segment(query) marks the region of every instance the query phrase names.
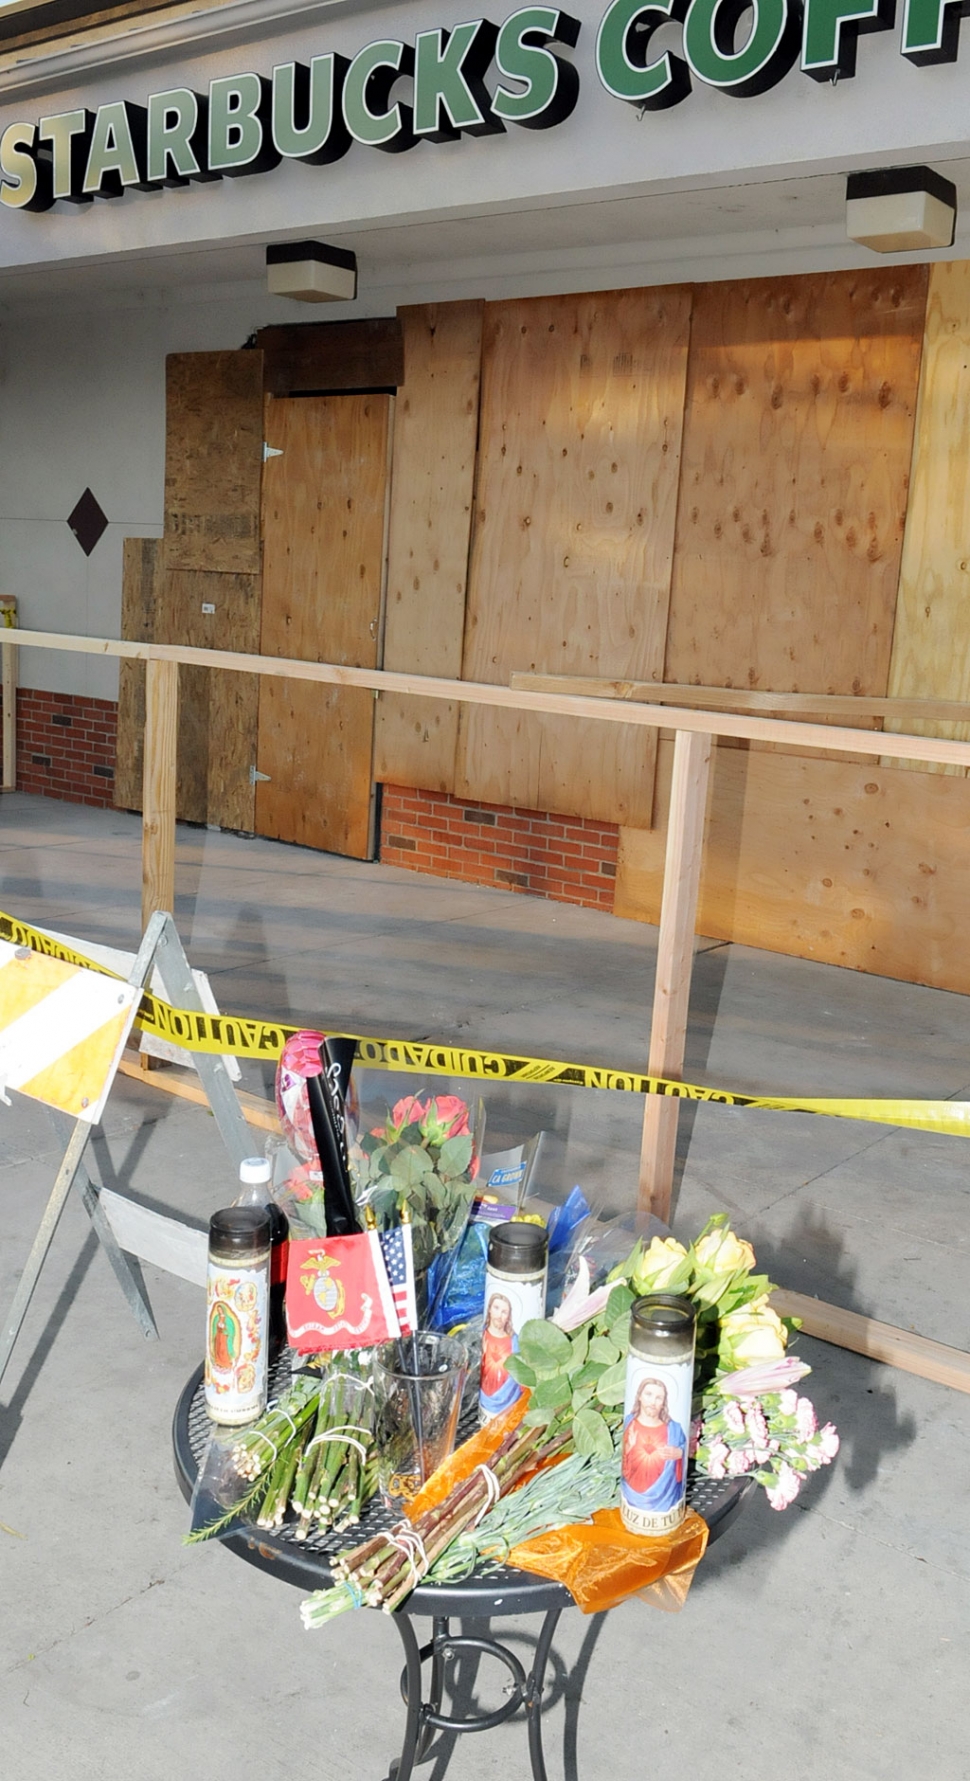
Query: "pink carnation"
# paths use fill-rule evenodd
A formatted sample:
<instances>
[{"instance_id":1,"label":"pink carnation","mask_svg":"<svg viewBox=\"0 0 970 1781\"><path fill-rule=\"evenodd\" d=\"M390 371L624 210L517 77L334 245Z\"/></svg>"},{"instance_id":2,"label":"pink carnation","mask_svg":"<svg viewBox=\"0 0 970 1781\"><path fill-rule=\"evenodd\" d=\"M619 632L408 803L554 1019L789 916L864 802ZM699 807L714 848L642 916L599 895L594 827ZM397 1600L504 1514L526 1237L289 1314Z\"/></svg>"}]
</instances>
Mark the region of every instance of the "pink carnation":
<instances>
[{"instance_id":1,"label":"pink carnation","mask_svg":"<svg viewBox=\"0 0 970 1781\"><path fill-rule=\"evenodd\" d=\"M786 1389L779 1394L779 1403L778 1407L781 1414L785 1416L792 1416L796 1414L798 1402L797 1393L792 1389Z\"/></svg>"},{"instance_id":2,"label":"pink carnation","mask_svg":"<svg viewBox=\"0 0 970 1781\"><path fill-rule=\"evenodd\" d=\"M723 1479L726 1474L726 1464L730 1451L725 1442L717 1441L710 1447L707 1462L707 1474L714 1479Z\"/></svg>"},{"instance_id":3,"label":"pink carnation","mask_svg":"<svg viewBox=\"0 0 970 1781\"><path fill-rule=\"evenodd\" d=\"M689 1439L689 1457L695 1457L700 1442L702 1430L702 1417L695 1417L691 1423Z\"/></svg>"},{"instance_id":4,"label":"pink carnation","mask_svg":"<svg viewBox=\"0 0 970 1781\"><path fill-rule=\"evenodd\" d=\"M801 1485L801 1480L787 1462L782 1462L779 1468L777 1484L773 1487L768 1487L766 1492L770 1505L774 1510L781 1511L788 1507L797 1498Z\"/></svg>"},{"instance_id":5,"label":"pink carnation","mask_svg":"<svg viewBox=\"0 0 970 1781\"><path fill-rule=\"evenodd\" d=\"M729 1476L734 1477L742 1475L749 1471L755 1462L754 1450L750 1445L731 1451L727 1463L727 1471Z\"/></svg>"},{"instance_id":6,"label":"pink carnation","mask_svg":"<svg viewBox=\"0 0 970 1781\"><path fill-rule=\"evenodd\" d=\"M724 1419L729 1429L733 1434L742 1435L745 1431L745 1415L740 1405L734 1401L728 1401L724 1406Z\"/></svg>"},{"instance_id":7,"label":"pink carnation","mask_svg":"<svg viewBox=\"0 0 970 1781\"><path fill-rule=\"evenodd\" d=\"M823 1458L823 1463L830 1463L839 1451L840 1442L836 1427L829 1422L821 1429L819 1437L821 1450Z\"/></svg>"},{"instance_id":8,"label":"pink carnation","mask_svg":"<svg viewBox=\"0 0 970 1781\"><path fill-rule=\"evenodd\" d=\"M769 1437L767 1423L760 1403L756 1401L750 1405L745 1414L745 1422L749 1436L757 1449L767 1449Z\"/></svg>"},{"instance_id":9,"label":"pink carnation","mask_svg":"<svg viewBox=\"0 0 970 1781\"><path fill-rule=\"evenodd\" d=\"M804 1442L810 1439L817 1431L818 1426L815 1411L811 1401L804 1397L799 1397L797 1401L796 1414L796 1436L799 1441Z\"/></svg>"}]
</instances>

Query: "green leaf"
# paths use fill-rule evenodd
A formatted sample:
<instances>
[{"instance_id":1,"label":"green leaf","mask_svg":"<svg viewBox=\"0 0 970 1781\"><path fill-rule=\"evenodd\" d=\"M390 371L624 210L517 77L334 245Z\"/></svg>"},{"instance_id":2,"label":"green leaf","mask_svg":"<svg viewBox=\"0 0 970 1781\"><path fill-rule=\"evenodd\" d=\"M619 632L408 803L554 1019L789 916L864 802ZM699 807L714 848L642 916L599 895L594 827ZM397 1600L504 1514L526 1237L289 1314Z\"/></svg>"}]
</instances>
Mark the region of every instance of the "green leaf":
<instances>
[{"instance_id":1,"label":"green leaf","mask_svg":"<svg viewBox=\"0 0 970 1781\"><path fill-rule=\"evenodd\" d=\"M596 1384L590 1383L574 1389L572 1395L572 1406L575 1413L590 1401L596 1392Z\"/></svg>"},{"instance_id":2,"label":"green leaf","mask_svg":"<svg viewBox=\"0 0 970 1781\"><path fill-rule=\"evenodd\" d=\"M573 1443L577 1454L611 1457L613 1453L613 1439L604 1417L587 1405L577 1412L573 1421Z\"/></svg>"},{"instance_id":3,"label":"green leaf","mask_svg":"<svg viewBox=\"0 0 970 1781\"><path fill-rule=\"evenodd\" d=\"M613 1365L620 1357L620 1349L608 1337L600 1335L593 1338L589 1343L588 1356L590 1362L594 1362L608 1367Z\"/></svg>"},{"instance_id":4,"label":"green leaf","mask_svg":"<svg viewBox=\"0 0 970 1781\"><path fill-rule=\"evenodd\" d=\"M472 1159L472 1138L466 1134L448 1138L441 1147L438 1163L438 1170L443 1178L451 1179L464 1175L468 1169Z\"/></svg>"},{"instance_id":5,"label":"green leaf","mask_svg":"<svg viewBox=\"0 0 970 1781\"><path fill-rule=\"evenodd\" d=\"M407 1190L424 1183L424 1178L430 1174L431 1167L430 1160L422 1150L409 1148L400 1152L393 1159L390 1172L392 1177L403 1189Z\"/></svg>"},{"instance_id":6,"label":"green leaf","mask_svg":"<svg viewBox=\"0 0 970 1781\"><path fill-rule=\"evenodd\" d=\"M585 1363L588 1353L590 1333L588 1325L584 1325L571 1336L570 1345L571 1350L567 1370L571 1377L577 1373Z\"/></svg>"},{"instance_id":7,"label":"green leaf","mask_svg":"<svg viewBox=\"0 0 970 1781\"><path fill-rule=\"evenodd\" d=\"M566 1407L571 1402L571 1393L568 1378L561 1374L557 1374L550 1378L539 1381L532 1392L531 1407L557 1409Z\"/></svg>"},{"instance_id":8,"label":"green leaf","mask_svg":"<svg viewBox=\"0 0 970 1781\"><path fill-rule=\"evenodd\" d=\"M630 1308L634 1301L635 1295L630 1287L624 1282L620 1282L611 1290L603 1315L603 1322L610 1328L621 1317L628 1317Z\"/></svg>"},{"instance_id":9,"label":"green leaf","mask_svg":"<svg viewBox=\"0 0 970 1781\"><path fill-rule=\"evenodd\" d=\"M574 1389L581 1389L588 1385L595 1389L599 1382L603 1369L602 1365L594 1362L587 1362L579 1372L572 1376L571 1382Z\"/></svg>"},{"instance_id":10,"label":"green leaf","mask_svg":"<svg viewBox=\"0 0 970 1781\"><path fill-rule=\"evenodd\" d=\"M522 1426L539 1426L547 1424L554 1419L557 1411L553 1408L535 1407L531 1405L529 1409L522 1418Z\"/></svg>"},{"instance_id":11,"label":"green leaf","mask_svg":"<svg viewBox=\"0 0 970 1781\"><path fill-rule=\"evenodd\" d=\"M603 1372L596 1388L596 1395L602 1403L612 1407L623 1403L625 1394L627 1365L624 1357Z\"/></svg>"},{"instance_id":12,"label":"green leaf","mask_svg":"<svg viewBox=\"0 0 970 1781\"><path fill-rule=\"evenodd\" d=\"M506 1358L506 1370L518 1383L531 1389L537 1384L537 1376L535 1370L523 1360L521 1354L513 1354Z\"/></svg>"},{"instance_id":13,"label":"green leaf","mask_svg":"<svg viewBox=\"0 0 970 1781\"><path fill-rule=\"evenodd\" d=\"M525 1360L536 1369L567 1367L572 1349L569 1336L547 1320L534 1319L525 1322L519 1335L519 1350Z\"/></svg>"}]
</instances>

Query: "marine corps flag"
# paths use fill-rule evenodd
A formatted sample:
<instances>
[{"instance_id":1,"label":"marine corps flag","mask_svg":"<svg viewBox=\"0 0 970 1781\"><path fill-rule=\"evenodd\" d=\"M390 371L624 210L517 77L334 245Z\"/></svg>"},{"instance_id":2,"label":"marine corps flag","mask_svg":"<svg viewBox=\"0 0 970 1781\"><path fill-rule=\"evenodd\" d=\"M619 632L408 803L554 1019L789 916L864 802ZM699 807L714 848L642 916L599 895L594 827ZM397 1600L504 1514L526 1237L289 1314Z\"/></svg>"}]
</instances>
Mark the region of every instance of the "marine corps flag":
<instances>
[{"instance_id":1,"label":"marine corps flag","mask_svg":"<svg viewBox=\"0 0 970 1781\"><path fill-rule=\"evenodd\" d=\"M286 1290L286 1316L289 1346L304 1354L370 1346L400 1337L401 1331L378 1234L368 1230L354 1235L290 1240Z\"/></svg>"}]
</instances>

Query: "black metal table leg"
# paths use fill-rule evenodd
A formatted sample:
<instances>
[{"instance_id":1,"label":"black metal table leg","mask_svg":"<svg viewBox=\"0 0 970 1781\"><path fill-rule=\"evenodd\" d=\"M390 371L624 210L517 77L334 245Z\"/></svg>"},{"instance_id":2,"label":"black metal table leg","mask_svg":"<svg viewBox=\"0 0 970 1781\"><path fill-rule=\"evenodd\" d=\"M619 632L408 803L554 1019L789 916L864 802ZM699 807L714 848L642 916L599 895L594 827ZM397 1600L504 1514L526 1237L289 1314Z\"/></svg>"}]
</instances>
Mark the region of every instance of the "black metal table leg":
<instances>
[{"instance_id":1,"label":"black metal table leg","mask_svg":"<svg viewBox=\"0 0 970 1781\"><path fill-rule=\"evenodd\" d=\"M405 1679L405 1697L407 1713L404 1741L400 1758L391 1770L397 1781L410 1781L417 1755L423 1727L421 1652L410 1618L401 1614L391 1616L403 1641L406 1662Z\"/></svg>"},{"instance_id":2,"label":"black metal table leg","mask_svg":"<svg viewBox=\"0 0 970 1781\"><path fill-rule=\"evenodd\" d=\"M528 1724L529 1751L534 1781L547 1781L542 1745L541 1724L542 1700L545 1670L558 1620L562 1610L557 1608L546 1612L537 1642L532 1670L528 1679L528 1685L524 1703Z\"/></svg>"}]
</instances>

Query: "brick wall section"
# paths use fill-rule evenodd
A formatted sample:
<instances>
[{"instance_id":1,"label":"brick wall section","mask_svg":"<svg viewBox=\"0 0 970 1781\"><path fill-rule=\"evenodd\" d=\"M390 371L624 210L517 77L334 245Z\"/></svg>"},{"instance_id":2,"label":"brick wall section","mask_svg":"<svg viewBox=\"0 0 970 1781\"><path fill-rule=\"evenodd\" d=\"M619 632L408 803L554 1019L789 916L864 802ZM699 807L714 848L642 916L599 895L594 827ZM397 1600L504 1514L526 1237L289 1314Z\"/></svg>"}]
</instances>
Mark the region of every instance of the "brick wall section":
<instances>
[{"instance_id":1,"label":"brick wall section","mask_svg":"<svg viewBox=\"0 0 970 1781\"><path fill-rule=\"evenodd\" d=\"M613 824L457 799L451 796L384 785L382 799L380 858L384 862L439 876L545 896L557 900L613 911L619 828Z\"/></svg>"},{"instance_id":2,"label":"brick wall section","mask_svg":"<svg viewBox=\"0 0 970 1781\"><path fill-rule=\"evenodd\" d=\"M19 687L17 695L17 786L22 791L98 807L112 807L117 735L117 703L110 701Z\"/></svg>"}]
</instances>

